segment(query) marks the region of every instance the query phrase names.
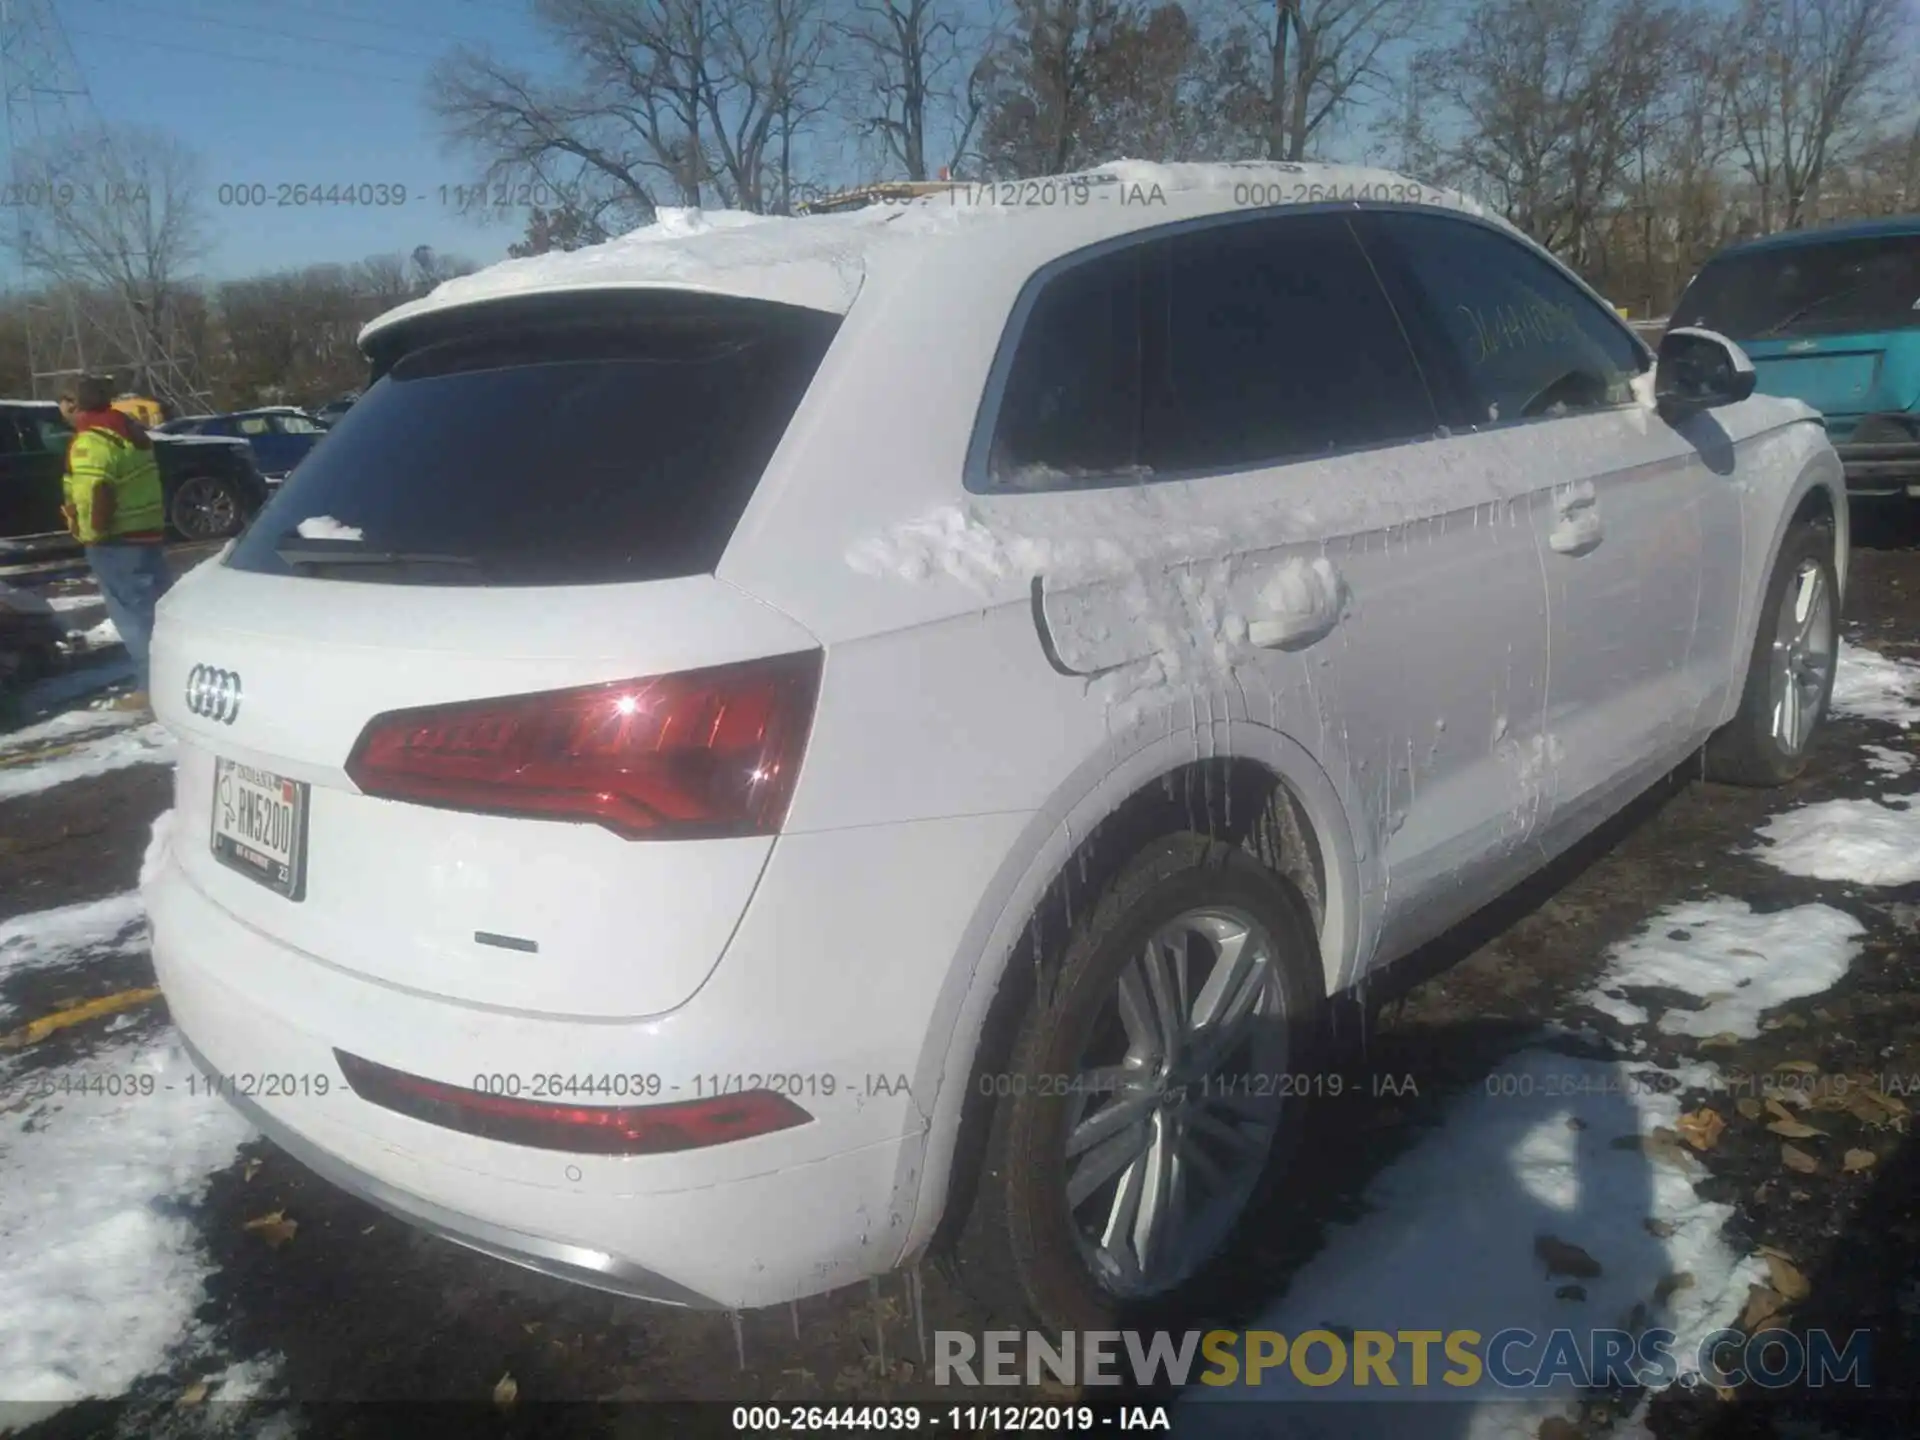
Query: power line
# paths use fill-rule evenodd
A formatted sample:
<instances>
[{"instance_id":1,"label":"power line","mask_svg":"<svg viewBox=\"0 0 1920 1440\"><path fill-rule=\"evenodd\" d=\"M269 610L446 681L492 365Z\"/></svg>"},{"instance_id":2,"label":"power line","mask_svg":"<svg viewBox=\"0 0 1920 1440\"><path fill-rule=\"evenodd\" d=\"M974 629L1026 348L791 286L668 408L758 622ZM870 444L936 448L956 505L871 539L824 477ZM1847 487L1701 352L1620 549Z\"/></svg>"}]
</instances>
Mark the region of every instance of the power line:
<instances>
[{"instance_id":1,"label":"power line","mask_svg":"<svg viewBox=\"0 0 1920 1440\"><path fill-rule=\"evenodd\" d=\"M140 3L135 0L96 0L96 3L110 3L115 12L132 11L150 14L179 23L212 25L226 30L243 31L307 43L331 45L370 53L429 62L439 57L422 52L316 35L211 16L186 14Z\"/></svg>"},{"instance_id":2,"label":"power line","mask_svg":"<svg viewBox=\"0 0 1920 1440\"><path fill-rule=\"evenodd\" d=\"M253 64L298 71L302 73L337 75L357 79L378 81L396 85L419 86L420 77L404 77L321 65L303 61L284 61L152 39L142 36L139 43L141 48L156 48L246 64ZM68 26L69 33L125 43L127 35Z\"/></svg>"},{"instance_id":3,"label":"power line","mask_svg":"<svg viewBox=\"0 0 1920 1440\"><path fill-rule=\"evenodd\" d=\"M404 22L313 6L312 0L281 0L281 4L293 4L318 18L323 17L331 22L359 25L401 33L422 35L443 42L459 37L451 36L444 29L408 24Z\"/></svg>"}]
</instances>

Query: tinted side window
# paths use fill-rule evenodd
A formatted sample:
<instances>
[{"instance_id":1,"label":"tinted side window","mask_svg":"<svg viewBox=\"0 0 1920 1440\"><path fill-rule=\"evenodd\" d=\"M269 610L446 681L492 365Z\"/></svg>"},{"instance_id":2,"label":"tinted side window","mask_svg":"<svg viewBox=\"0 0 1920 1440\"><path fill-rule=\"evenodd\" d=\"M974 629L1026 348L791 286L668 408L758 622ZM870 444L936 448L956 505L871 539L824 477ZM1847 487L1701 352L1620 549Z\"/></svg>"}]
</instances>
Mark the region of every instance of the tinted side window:
<instances>
[{"instance_id":1,"label":"tinted side window","mask_svg":"<svg viewBox=\"0 0 1920 1440\"><path fill-rule=\"evenodd\" d=\"M1036 489L1257 467L1326 452L1432 434L1438 423L1433 404L1392 309L1343 217L1314 216L1203 227L1140 243L1066 268L1044 284L1018 337L989 451L988 483L995 488Z\"/></svg>"},{"instance_id":2,"label":"tinted side window","mask_svg":"<svg viewBox=\"0 0 1920 1440\"><path fill-rule=\"evenodd\" d=\"M1164 342L1154 347L1148 382L1145 463L1158 472L1248 467L1434 433L1438 422L1431 398L1389 303L1343 216L1325 215L1213 226L1168 239L1150 289L1151 313L1164 318Z\"/></svg>"},{"instance_id":3,"label":"tinted side window","mask_svg":"<svg viewBox=\"0 0 1920 1440\"><path fill-rule=\"evenodd\" d=\"M1134 246L1072 266L1046 283L1028 313L1005 384L988 461L990 480L998 488L1045 488L1126 474L1139 464L1141 344L1141 273L1146 247Z\"/></svg>"},{"instance_id":4,"label":"tinted side window","mask_svg":"<svg viewBox=\"0 0 1920 1440\"><path fill-rule=\"evenodd\" d=\"M73 429L56 413L50 415L33 417L29 423L34 427L27 434L29 448L37 447L46 452L64 456L73 437Z\"/></svg>"},{"instance_id":5,"label":"tinted side window","mask_svg":"<svg viewBox=\"0 0 1920 1440\"><path fill-rule=\"evenodd\" d=\"M1628 332L1556 268L1516 242L1479 225L1442 216L1395 214L1381 217L1381 229L1394 240L1401 263L1421 292L1429 322L1444 331L1472 388L1482 422L1511 421L1623 404L1632 400L1631 381L1643 368L1644 358Z\"/></svg>"}]
</instances>

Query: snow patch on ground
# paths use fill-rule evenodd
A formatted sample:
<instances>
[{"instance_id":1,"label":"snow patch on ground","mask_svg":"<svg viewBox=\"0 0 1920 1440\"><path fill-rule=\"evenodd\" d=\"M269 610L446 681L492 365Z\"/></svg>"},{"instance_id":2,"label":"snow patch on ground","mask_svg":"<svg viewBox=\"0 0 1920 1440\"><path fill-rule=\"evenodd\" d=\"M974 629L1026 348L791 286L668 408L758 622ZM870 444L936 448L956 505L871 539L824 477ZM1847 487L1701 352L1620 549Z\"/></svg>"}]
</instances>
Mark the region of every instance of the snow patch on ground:
<instances>
[{"instance_id":1,"label":"snow patch on ground","mask_svg":"<svg viewBox=\"0 0 1920 1440\"><path fill-rule=\"evenodd\" d=\"M1909 753L1874 744L1868 744L1861 747L1868 756L1868 768L1876 773L1896 777L1906 775L1913 767L1913 756Z\"/></svg>"},{"instance_id":2,"label":"snow patch on ground","mask_svg":"<svg viewBox=\"0 0 1920 1440\"><path fill-rule=\"evenodd\" d=\"M20 588L0 580L0 608L20 614L46 616L53 613L53 608L47 598L35 591Z\"/></svg>"},{"instance_id":3,"label":"snow patch on ground","mask_svg":"<svg viewBox=\"0 0 1920 1440\"><path fill-rule=\"evenodd\" d=\"M1366 1195L1367 1217L1331 1235L1324 1249L1295 1276L1284 1299L1247 1326L1295 1335L1312 1328L1473 1329L1486 1337L1513 1326L1537 1332L1622 1325L1644 1304L1646 1325L1673 1329L1677 1363L1745 1299L1746 1286L1764 1274L1759 1262L1738 1256L1720 1236L1733 1208L1700 1199L1688 1174L1614 1141L1672 1126L1681 1109L1677 1095L1659 1092L1624 1065L1534 1049L1520 1052L1450 1108L1441 1127L1378 1177ZM1246 1399L1342 1403L1326 1434L1387 1437L1533 1435L1546 1414L1568 1414L1578 1393L1570 1380L1531 1395L1524 1406L1488 1379L1464 1388L1432 1384L1418 1394L1422 1402L1458 1401L1485 1407L1469 1422L1446 1402L1374 1410L1351 1386L1305 1387L1287 1370L1269 1371ZM1568 1276L1549 1277L1534 1247L1542 1236L1579 1247L1601 1266L1601 1274L1582 1280L1584 1299L1561 1298ZM1683 1272L1693 1284L1656 1300L1661 1281ZM1511 1351L1514 1364L1539 1361L1538 1343ZM1196 1400L1229 1398L1228 1392L1195 1387ZM1196 1433L1211 1432L1213 1419L1188 1416ZM1664 1240L1647 1229L1648 1219L1673 1227ZM1452 1368L1435 1353L1435 1374Z\"/></svg>"},{"instance_id":4,"label":"snow patch on ground","mask_svg":"<svg viewBox=\"0 0 1920 1440\"><path fill-rule=\"evenodd\" d=\"M1448 1108L1440 1125L1376 1178L1364 1197L1365 1218L1335 1231L1274 1306L1247 1326L1294 1336L1311 1329L1476 1330L1486 1337L1513 1326L1542 1336L1562 1326L1580 1337L1598 1327L1671 1329L1676 1373L1691 1373L1700 1341L1738 1316L1750 1285L1767 1279L1763 1261L1732 1249L1722 1234L1733 1207L1702 1199L1692 1183L1705 1169L1680 1147L1647 1145L1657 1129L1673 1130L1687 1092L1721 1084L1718 1067L1695 1062L1667 1070L1531 1047L1516 1054ZM1611 992L1648 983L1688 992L1709 1002L1705 1011L1687 1012L1685 1028L1750 1033L1763 1009L1828 989L1851 962L1862 927L1850 917L1818 904L1760 916L1738 901L1715 899L1672 906L1653 917L1640 936L1614 948L1595 999L1618 1018L1644 1024L1645 1011L1620 1008ZM1285 1367L1266 1371L1256 1389L1192 1387L1188 1399L1229 1403L1187 1409L1182 1434L1276 1434L1255 1400L1306 1402L1286 1413L1285 1434L1345 1440L1532 1440L1545 1417L1572 1414L1578 1395L1571 1378L1523 1398L1484 1377L1475 1387L1432 1384L1419 1393L1420 1406L1372 1405L1353 1386L1306 1387ZM1586 1252L1600 1272L1582 1279L1550 1274L1535 1246L1543 1236ZM1539 1342L1512 1348L1509 1361L1523 1367L1543 1358ZM1411 1399L1404 1387L1374 1393L1383 1401ZM1397 1350L1392 1363L1405 1381L1408 1360ZM1453 1367L1434 1353L1431 1376Z\"/></svg>"},{"instance_id":5,"label":"snow patch on ground","mask_svg":"<svg viewBox=\"0 0 1920 1440\"><path fill-rule=\"evenodd\" d=\"M1757 854L1769 864L1788 873L1809 878L1877 886L1900 886L1920 881L1920 792L1915 795L1887 797L1897 805L1870 798L1834 800L1804 806L1771 818L1759 833L1771 843Z\"/></svg>"},{"instance_id":6,"label":"snow patch on ground","mask_svg":"<svg viewBox=\"0 0 1920 1440\"><path fill-rule=\"evenodd\" d=\"M1837 715L1890 722L1906 727L1920 721L1920 665L1888 656L1842 640L1829 708Z\"/></svg>"},{"instance_id":7,"label":"snow patch on ground","mask_svg":"<svg viewBox=\"0 0 1920 1440\"><path fill-rule=\"evenodd\" d=\"M104 603L98 593L80 593L50 596L46 597L48 605L56 612L90 608Z\"/></svg>"},{"instance_id":8,"label":"snow patch on ground","mask_svg":"<svg viewBox=\"0 0 1920 1440\"><path fill-rule=\"evenodd\" d=\"M1658 914L1641 935L1616 947L1604 979L1585 1001L1626 1026L1647 1024L1649 1013L1622 993L1634 989L1674 989L1707 1002L1701 1009L1666 1008L1656 1027L1664 1033L1704 1037L1727 1033L1747 1038L1758 1037L1765 1012L1791 999L1825 990L1840 979L1857 955L1865 927L1852 916L1826 905L1804 905L1785 912L1760 914L1739 900L1713 899L1674 906Z\"/></svg>"},{"instance_id":9,"label":"snow patch on ground","mask_svg":"<svg viewBox=\"0 0 1920 1440\"><path fill-rule=\"evenodd\" d=\"M363 531L358 527L347 525L331 516L322 515L302 519L296 528L299 535L307 539L327 539L357 541L363 539Z\"/></svg>"},{"instance_id":10,"label":"snow patch on ground","mask_svg":"<svg viewBox=\"0 0 1920 1440\"><path fill-rule=\"evenodd\" d=\"M195 1317L210 1269L191 1218L181 1208L200 1199L207 1177L229 1164L252 1131L229 1106L188 1090L191 1065L176 1040L167 1038L100 1051L86 1061L87 1072L153 1081L150 1094L56 1096L0 1114L0 1311L10 1322L0 1329L0 1394L17 1401L62 1403L121 1394L138 1379L162 1367L181 1342L206 1343Z\"/></svg>"},{"instance_id":11,"label":"snow patch on ground","mask_svg":"<svg viewBox=\"0 0 1920 1440\"><path fill-rule=\"evenodd\" d=\"M141 722L142 717L134 712L114 711L75 710L61 713L45 721L0 736L0 756L49 741L62 741L102 731L124 729Z\"/></svg>"},{"instance_id":12,"label":"snow patch on ground","mask_svg":"<svg viewBox=\"0 0 1920 1440\"><path fill-rule=\"evenodd\" d=\"M70 964L99 951L125 952L146 946L145 911L137 894L129 893L24 915L0 924L0 980L11 973L56 964Z\"/></svg>"},{"instance_id":13,"label":"snow patch on ground","mask_svg":"<svg viewBox=\"0 0 1920 1440\"><path fill-rule=\"evenodd\" d=\"M217 1402L234 1402L258 1399L278 1383L283 1360L276 1354L268 1354L232 1363L219 1373L207 1378L210 1400Z\"/></svg>"},{"instance_id":14,"label":"snow patch on ground","mask_svg":"<svg viewBox=\"0 0 1920 1440\"><path fill-rule=\"evenodd\" d=\"M117 627L110 617L80 633L80 639L90 648L99 648L123 643Z\"/></svg>"},{"instance_id":15,"label":"snow patch on ground","mask_svg":"<svg viewBox=\"0 0 1920 1440\"><path fill-rule=\"evenodd\" d=\"M91 740L37 764L22 764L0 772L0 800L51 789L59 785L135 765L172 763L177 743L158 723L149 723L134 729L113 733Z\"/></svg>"}]
</instances>

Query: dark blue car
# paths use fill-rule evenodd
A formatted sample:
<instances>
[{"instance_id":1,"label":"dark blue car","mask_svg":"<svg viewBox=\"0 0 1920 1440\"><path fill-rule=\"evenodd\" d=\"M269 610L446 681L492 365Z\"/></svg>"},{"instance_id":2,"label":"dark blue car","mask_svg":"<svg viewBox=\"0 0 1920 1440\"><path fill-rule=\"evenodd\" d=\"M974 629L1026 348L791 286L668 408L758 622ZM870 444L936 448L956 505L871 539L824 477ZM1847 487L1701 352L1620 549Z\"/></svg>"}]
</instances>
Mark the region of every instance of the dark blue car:
<instances>
[{"instance_id":1,"label":"dark blue car","mask_svg":"<svg viewBox=\"0 0 1920 1440\"><path fill-rule=\"evenodd\" d=\"M228 437L248 440L258 468L269 483L277 485L326 434L326 427L306 412L294 407L280 406L224 414L183 417L158 428L161 433Z\"/></svg>"},{"instance_id":2,"label":"dark blue car","mask_svg":"<svg viewBox=\"0 0 1920 1440\"><path fill-rule=\"evenodd\" d=\"M1691 283L1673 313L1671 325L1708 327L1737 341L1755 363L1760 391L1799 399L1823 412L1831 439L1845 467L1850 495L1920 497L1920 214L1783 233L1729 248L1712 258Z\"/></svg>"}]
</instances>

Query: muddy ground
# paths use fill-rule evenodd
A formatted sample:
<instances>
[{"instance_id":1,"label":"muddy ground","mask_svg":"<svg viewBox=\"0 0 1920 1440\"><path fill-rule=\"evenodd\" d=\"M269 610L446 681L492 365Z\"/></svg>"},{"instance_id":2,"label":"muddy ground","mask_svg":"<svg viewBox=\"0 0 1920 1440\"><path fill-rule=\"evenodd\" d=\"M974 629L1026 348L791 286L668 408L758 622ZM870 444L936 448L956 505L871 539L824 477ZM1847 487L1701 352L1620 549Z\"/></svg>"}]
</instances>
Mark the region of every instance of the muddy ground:
<instances>
[{"instance_id":1,"label":"muddy ground","mask_svg":"<svg viewBox=\"0 0 1920 1440\"><path fill-rule=\"evenodd\" d=\"M659 1433L658 1421L635 1409L541 1408L541 1402L703 1398L843 1401L931 1396L903 1277L739 1319L653 1310L535 1276L422 1236L310 1175L262 1141L213 1182L195 1217L216 1267L203 1313L229 1357L279 1355L276 1396L302 1402L458 1400L478 1406L442 1428L552 1434ZM1866 769L1862 740L1920 751L1920 734L1844 720L1829 727L1806 777L1784 793L1732 790L1677 776L1573 857L1409 963L1366 1026L1346 1023L1348 1072L1413 1076L1418 1094L1374 1098L1362 1084L1314 1106L1299 1173L1238 1256L1236 1287L1215 1297L1208 1319L1244 1324L1318 1245L1325 1226L1352 1215L1365 1182L1420 1134L1449 1097L1473 1088L1546 1019L1590 1020L1574 1000L1600 971L1604 953L1664 905L1711 891L1770 910L1819 898L1869 925L1865 953L1831 991L1779 1013L1758 1040L1711 1056L1728 1070L1810 1061L1828 1073L1920 1074L1919 889L1870 891L1786 877L1744 854L1764 817L1798 802L1883 791ZM1698 1097L1728 1121L1702 1189L1736 1206L1737 1239L1790 1252L1813 1284L1792 1323L1876 1332L1872 1398L1798 1390L1732 1398L1672 1392L1655 1402L1650 1427L1663 1440L1681 1437L1893 1436L1920 1433L1920 1156L1910 1135L1838 1114L1814 1176L1783 1171L1779 1143L1722 1094ZM126 890L134 883L150 820L168 803L165 772L145 766L0 803L0 918ZM1907 517L1859 516L1848 633L1890 654L1920 658L1920 524ZM161 1430L204 1370L201 1361L146 1380L124 1406L79 1405L22 1432L38 1439L101 1433L143 1415L137 1429ZM35 991L7 995L28 1014L152 980L146 960L15 979ZM932 1263L924 1269L925 1328L991 1329ZM303 1433L385 1433L374 1412L325 1405L300 1413ZM275 1248L242 1225L275 1209L298 1221L296 1238ZM77 1030L39 1046L34 1064L70 1064L92 1042ZM489 1396L508 1373L519 1395L512 1414L491 1410ZM1837 1157L1847 1148L1871 1149L1875 1165L1843 1175ZM158 1032L166 1015L154 1007L137 1022ZM1597 1435L1609 1407L1589 1417Z\"/></svg>"}]
</instances>

